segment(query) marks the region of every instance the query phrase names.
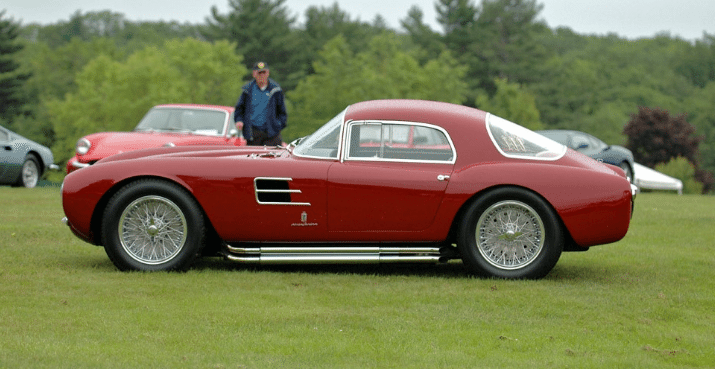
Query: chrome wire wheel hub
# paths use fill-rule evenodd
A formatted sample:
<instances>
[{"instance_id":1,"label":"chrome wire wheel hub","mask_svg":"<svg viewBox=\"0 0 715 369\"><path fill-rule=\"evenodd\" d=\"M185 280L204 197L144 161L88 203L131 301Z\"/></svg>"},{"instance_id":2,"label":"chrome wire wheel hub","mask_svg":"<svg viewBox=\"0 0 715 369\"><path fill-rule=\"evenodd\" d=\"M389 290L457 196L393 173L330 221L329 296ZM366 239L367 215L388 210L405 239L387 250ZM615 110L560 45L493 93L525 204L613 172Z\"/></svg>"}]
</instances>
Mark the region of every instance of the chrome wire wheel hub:
<instances>
[{"instance_id":1,"label":"chrome wire wheel hub","mask_svg":"<svg viewBox=\"0 0 715 369\"><path fill-rule=\"evenodd\" d=\"M476 234L477 248L484 259L490 264L500 269L511 270L522 268L533 262L541 252L543 248L545 231L543 222L537 212L529 206L519 201L501 201L489 207L480 217L477 223Z\"/></svg>"},{"instance_id":2,"label":"chrome wire wheel hub","mask_svg":"<svg viewBox=\"0 0 715 369\"><path fill-rule=\"evenodd\" d=\"M153 265L161 264L169 261L178 255L185 245L188 231L186 219L180 208L170 200L159 196L145 196L135 200L125 208L119 220L118 228L120 241L123 248L131 258L144 264Z\"/></svg>"}]
</instances>

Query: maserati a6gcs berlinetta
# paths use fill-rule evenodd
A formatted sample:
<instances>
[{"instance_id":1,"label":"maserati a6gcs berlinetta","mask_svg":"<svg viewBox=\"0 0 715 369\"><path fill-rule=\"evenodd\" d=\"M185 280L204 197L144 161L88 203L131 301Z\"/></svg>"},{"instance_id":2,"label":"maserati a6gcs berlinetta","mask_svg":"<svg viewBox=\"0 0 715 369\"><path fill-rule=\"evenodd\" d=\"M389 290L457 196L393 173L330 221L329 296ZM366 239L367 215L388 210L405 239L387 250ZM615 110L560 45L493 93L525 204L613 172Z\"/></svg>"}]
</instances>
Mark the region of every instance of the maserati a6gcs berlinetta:
<instances>
[{"instance_id":1,"label":"maserati a6gcs berlinetta","mask_svg":"<svg viewBox=\"0 0 715 369\"><path fill-rule=\"evenodd\" d=\"M378 100L352 104L310 135L283 147L185 146L154 148L113 155L66 176L61 190L65 221L76 237L102 247L119 270L182 270L190 267L197 257L219 255L239 263L264 264L287 263L436 263L460 258L467 269L476 274L504 278L542 278L554 267L563 251L578 251L623 239L629 227L636 191L620 168L601 163L505 119L477 109L440 102L404 100Z\"/></svg>"}]
</instances>

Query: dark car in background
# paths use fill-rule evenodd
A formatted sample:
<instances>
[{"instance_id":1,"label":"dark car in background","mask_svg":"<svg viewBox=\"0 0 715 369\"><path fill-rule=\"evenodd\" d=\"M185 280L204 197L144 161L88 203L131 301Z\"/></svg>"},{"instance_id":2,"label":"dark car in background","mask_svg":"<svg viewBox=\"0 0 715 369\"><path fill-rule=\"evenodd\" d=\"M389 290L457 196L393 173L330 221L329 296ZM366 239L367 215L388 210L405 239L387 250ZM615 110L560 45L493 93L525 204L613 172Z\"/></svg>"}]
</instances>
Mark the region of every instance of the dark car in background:
<instances>
[{"instance_id":1,"label":"dark car in background","mask_svg":"<svg viewBox=\"0 0 715 369\"><path fill-rule=\"evenodd\" d=\"M629 181L634 182L634 158L631 151L621 146L607 144L601 140L589 134L583 132L571 130L545 130L536 132L581 153L599 161L621 167L624 171Z\"/></svg>"},{"instance_id":2,"label":"dark car in background","mask_svg":"<svg viewBox=\"0 0 715 369\"><path fill-rule=\"evenodd\" d=\"M46 173L48 169L57 169L57 166L53 163L54 159L50 149L40 144L21 136L10 130L0 126L0 185L4 185L23 186L27 188L31 188L35 187L42 176Z\"/></svg>"}]
</instances>

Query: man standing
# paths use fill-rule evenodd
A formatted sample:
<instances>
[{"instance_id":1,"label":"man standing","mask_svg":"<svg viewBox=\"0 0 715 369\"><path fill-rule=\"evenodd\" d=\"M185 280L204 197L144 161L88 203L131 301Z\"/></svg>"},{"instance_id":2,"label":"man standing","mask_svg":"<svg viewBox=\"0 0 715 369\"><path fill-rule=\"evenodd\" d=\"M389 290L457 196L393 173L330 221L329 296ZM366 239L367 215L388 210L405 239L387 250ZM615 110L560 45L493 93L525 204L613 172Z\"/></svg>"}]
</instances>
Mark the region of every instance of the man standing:
<instances>
[{"instance_id":1,"label":"man standing","mask_svg":"<svg viewBox=\"0 0 715 369\"><path fill-rule=\"evenodd\" d=\"M252 75L254 80L243 86L242 91L235 108L234 117L237 127L241 124L243 125L242 131L248 145L255 145L278 146L282 144L281 130L285 128L287 123L287 113L282 89L277 83L269 78L269 69L266 62L258 62L253 66Z\"/></svg>"}]
</instances>

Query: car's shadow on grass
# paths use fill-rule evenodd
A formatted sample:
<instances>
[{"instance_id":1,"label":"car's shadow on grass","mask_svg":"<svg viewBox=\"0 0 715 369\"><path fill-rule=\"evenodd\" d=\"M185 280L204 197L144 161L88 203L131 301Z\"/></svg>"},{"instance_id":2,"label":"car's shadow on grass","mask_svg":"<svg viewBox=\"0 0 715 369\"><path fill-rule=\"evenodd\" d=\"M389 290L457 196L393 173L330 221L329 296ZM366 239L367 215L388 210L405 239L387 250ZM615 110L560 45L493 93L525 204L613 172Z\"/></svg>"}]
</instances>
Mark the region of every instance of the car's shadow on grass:
<instances>
[{"instance_id":1,"label":"car's shadow on grass","mask_svg":"<svg viewBox=\"0 0 715 369\"><path fill-rule=\"evenodd\" d=\"M502 280L498 278L478 276L468 270L461 260L455 260L445 263L432 264L428 263L368 264L293 264L271 265L243 264L217 258L204 258L197 261L190 270L199 271L223 271L232 272L236 271L286 273L330 274L343 275L349 274L360 275L395 276L411 276L466 279ZM557 266L541 280L568 283L588 283L605 284L629 282L637 281L637 277L627 270L599 265L577 265L565 263L555 265Z\"/></svg>"},{"instance_id":2,"label":"car's shadow on grass","mask_svg":"<svg viewBox=\"0 0 715 369\"><path fill-rule=\"evenodd\" d=\"M418 276L448 278L469 278L474 277L459 260L446 263L431 264L427 263L371 264L291 264L271 265L243 264L216 258L202 258L193 265L191 270L200 271L235 271L289 273L328 274L346 274L392 276Z\"/></svg>"},{"instance_id":3,"label":"car's shadow on grass","mask_svg":"<svg viewBox=\"0 0 715 369\"><path fill-rule=\"evenodd\" d=\"M188 272L218 272L283 273L287 274L292 273L350 275L379 276L409 276L447 278L468 279L473 278L478 279L491 280L495 278L477 276L469 271L465 265L459 260L455 260L445 263L432 264L428 263L370 264L288 264L274 265L244 264L226 260L219 257L205 257L197 260ZM639 275L630 269L604 265L577 265L566 263L559 263L541 280L568 283L585 283L608 284L638 283L641 279ZM52 265L64 268L93 270L111 272L120 272L104 254L82 258L73 257L62 258L54 261Z\"/></svg>"}]
</instances>

